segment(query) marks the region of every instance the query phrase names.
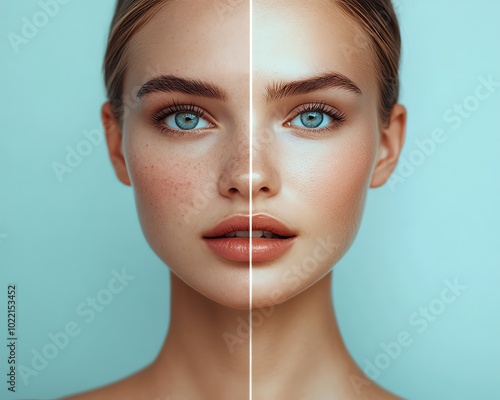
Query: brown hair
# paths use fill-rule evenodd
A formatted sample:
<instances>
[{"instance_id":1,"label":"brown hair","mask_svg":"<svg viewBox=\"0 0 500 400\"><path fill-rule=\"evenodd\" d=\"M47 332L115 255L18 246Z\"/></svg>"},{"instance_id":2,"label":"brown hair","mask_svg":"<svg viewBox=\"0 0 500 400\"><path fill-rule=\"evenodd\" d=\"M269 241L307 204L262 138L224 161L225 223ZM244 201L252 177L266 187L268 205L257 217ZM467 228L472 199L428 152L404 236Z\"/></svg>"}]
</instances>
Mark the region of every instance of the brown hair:
<instances>
[{"instance_id":1,"label":"brown hair","mask_svg":"<svg viewBox=\"0 0 500 400\"><path fill-rule=\"evenodd\" d=\"M383 125L387 125L390 120L390 114L393 107L398 102L399 90L399 68L401 52L401 37L399 25L395 11L393 6L391 0L334 0L337 5L350 17L357 23L368 38L368 44L376 58L376 64L377 74L380 91L380 117Z\"/></svg>"},{"instance_id":2,"label":"brown hair","mask_svg":"<svg viewBox=\"0 0 500 400\"><path fill-rule=\"evenodd\" d=\"M127 45L132 36L138 32L153 16L160 6L165 5L170 0L118 0L116 6L110 29L104 63L104 76L107 93L115 118L121 122L123 115L123 85L126 68L128 64L127 49Z\"/></svg>"}]
</instances>

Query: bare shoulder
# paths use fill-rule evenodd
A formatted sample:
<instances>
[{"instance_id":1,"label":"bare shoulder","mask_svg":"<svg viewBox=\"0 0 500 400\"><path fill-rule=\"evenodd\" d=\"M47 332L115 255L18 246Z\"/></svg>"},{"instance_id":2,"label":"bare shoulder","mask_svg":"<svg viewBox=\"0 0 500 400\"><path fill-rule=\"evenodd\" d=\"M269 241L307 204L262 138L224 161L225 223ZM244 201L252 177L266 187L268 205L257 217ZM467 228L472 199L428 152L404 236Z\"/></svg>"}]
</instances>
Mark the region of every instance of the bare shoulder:
<instances>
[{"instance_id":1,"label":"bare shoulder","mask_svg":"<svg viewBox=\"0 0 500 400\"><path fill-rule=\"evenodd\" d=\"M400 397L384 388L374 381L369 379L363 375L357 374L355 375L351 375L350 378L352 385L351 390L353 391L350 393L345 393L346 396L358 400L405 400L404 398Z\"/></svg>"},{"instance_id":2,"label":"bare shoulder","mask_svg":"<svg viewBox=\"0 0 500 400\"><path fill-rule=\"evenodd\" d=\"M117 383L89 391L62 398L61 400L98 400L131 399L136 398L134 393L137 389L132 389L128 383L128 379Z\"/></svg>"},{"instance_id":3,"label":"bare shoulder","mask_svg":"<svg viewBox=\"0 0 500 400\"><path fill-rule=\"evenodd\" d=\"M147 374L146 369L129 377L108 386L103 387L86 392L59 399L62 400L142 400L148 400L157 399L158 396L153 392L154 386L149 384L149 374Z\"/></svg>"}]
</instances>

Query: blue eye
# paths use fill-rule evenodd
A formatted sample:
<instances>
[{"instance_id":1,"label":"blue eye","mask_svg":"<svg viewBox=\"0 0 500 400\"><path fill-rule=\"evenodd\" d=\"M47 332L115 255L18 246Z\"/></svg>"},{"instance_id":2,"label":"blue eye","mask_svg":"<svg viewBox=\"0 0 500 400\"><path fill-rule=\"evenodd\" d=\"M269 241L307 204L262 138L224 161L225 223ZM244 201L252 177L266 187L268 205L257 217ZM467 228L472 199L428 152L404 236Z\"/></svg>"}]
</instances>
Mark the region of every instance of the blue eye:
<instances>
[{"instance_id":1,"label":"blue eye","mask_svg":"<svg viewBox=\"0 0 500 400\"><path fill-rule=\"evenodd\" d=\"M203 130L207 128L214 128L217 126L210 120L205 117L206 113L203 109L192 104L177 104L175 103L164 108L152 115L152 124L163 133L175 136L181 136L192 132L198 134L198 130Z\"/></svg>"},{"instance_id":2,"label":"blue eye","mask_svg":"<svg viewBox=\"0 0 500 400\"><path fill-rule=\"evenodd\" d=\"M328 115L323 112L315 111L308 111L300 114L292 120L290 121L290 125L297 126L301 126L310 129L319 129L325 127L332 123L334 119Z\"/></svg>"},{"instance_id":3,"label":"blue eye","mask_svg":"<svg viewBox=\"0 0 500 400\"><path fill-rule=\"evenodd\" d=\"M206 128L212 125L209 122L202 118L202 116L197 114L193 112L179 112L169 116L164 119L165 124L171 128L177 130L190 130Z\"/></svg>"},{"instance_id":4,"label":"blue eye","mask_svg":"<svg viewBox=\"0 0 500 400\"><path fill-rule=\"evenodd\" d=\"M320 112L309 112L305 113L302 113L300 116L301 121L304 126L308 128L316 128L320 127L325 118L324 119L324 114Z\"/></svg>"},{"instance_id":5,"label":"blue eye","mask_svg":"<svg viewBox=\"0 0 500 400\"><path fill-rule=\"evenodd\" d=\"M287 122L286 126L291 127L295 127L306 130L320 130L338 127L345 119L345 115L339 111L323 103L316 103L300 106L294 113L295 117Z\"/></svg>"}]
</instances>

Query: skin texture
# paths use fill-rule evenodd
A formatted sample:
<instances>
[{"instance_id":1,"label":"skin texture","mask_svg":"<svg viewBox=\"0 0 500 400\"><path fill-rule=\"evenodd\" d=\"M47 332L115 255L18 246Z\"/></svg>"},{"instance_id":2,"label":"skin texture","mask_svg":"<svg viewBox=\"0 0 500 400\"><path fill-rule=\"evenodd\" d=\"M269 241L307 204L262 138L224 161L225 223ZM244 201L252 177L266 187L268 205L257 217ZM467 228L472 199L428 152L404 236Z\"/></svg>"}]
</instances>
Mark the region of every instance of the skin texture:
<instances>
[{"instance_id":1,"label":"skin texture","mask_svg":"<svg viewBox=\"0 0 500 400\"><path fill-rule=\"evenodd\" d=\"M359 227L368 188L383 185L394 169L404 141L406 111L400 104L394 107L389 125L384 127L378 116L378 90L373 57L365 48L346 57L344 44L353 48L360 33L354 23L329 2L318 0L315 7L304 7L301 0L253 2L253 114L249 111L249 5L246 1L236 2L222 14L210 0L175 0L156 15L130 43L131 60L125 82L124 93L136 93L149 71L211 82L226 91L226 100L217 100L179 93L150 93L128 109L122 125L114 119L108 103L103 106L102 114L110 156L119 180L133 188L142 229L153 250L171 268L171 316L169 332L157 359L144 370L112 386L68 399L78 400L97 399L249 399L249 342L246 327L248 308L253 307L252 386L253 399L397 399L367 379L348 354L339 332L331 299L331 270L352 244ZM275 260L252 264L252 304L249 300L250 265L217 258L201 241L202 232L229 216L248 213L252 195L252 214L265 213L276 217L297 233L296 242L287 254ZM162 133L150 124L151 115L171 101L196 105L207 112L207 128L181 137ZM264 99L269 87L332 72L340 73L358 85L362 95L335 87L270 101ZM320 133L296 127L298 112L311 103L322 103L343 113L345 121L331 124ZM194 199L207 187L212 190L197 214ZM252 125L252 160L248 142Z\"/></svg>"}]
</instances>

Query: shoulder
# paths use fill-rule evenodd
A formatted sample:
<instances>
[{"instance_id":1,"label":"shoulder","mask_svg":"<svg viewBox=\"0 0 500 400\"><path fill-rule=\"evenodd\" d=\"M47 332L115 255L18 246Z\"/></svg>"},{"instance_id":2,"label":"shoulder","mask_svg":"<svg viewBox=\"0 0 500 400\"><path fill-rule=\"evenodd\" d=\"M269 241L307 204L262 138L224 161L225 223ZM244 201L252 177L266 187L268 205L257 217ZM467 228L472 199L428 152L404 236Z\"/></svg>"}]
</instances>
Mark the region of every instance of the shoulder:
<instances>
[{"instance_id":1,"label":"shoulder","mask_svg":"<svg viewBox=\"0 0 500 400\"><path fill-rule=\"evenodd\" d=\"M148 375L145 370L144 370L129 377L108 386L102 387L89 391L62 398L58 400L137 400L154 398L155 395L151 392L153 386L148 384Z\"/></svg>"},{"instance_id":2,"label":"shoulder","mask_svg":"<svg viewBox=\"0 0 500 400\"><path fill-rule=\"evenodd\" d=\"M345 393L346 397L347 396L352 398L354 394L358 400L406 400L401 397L399 397L393 393L390 392L381 386L376 382L359 373L355 374L351 374L349 378L353 387L349 388L353 391L350 393Z\"/></svg>"},{"instance_id":3,"label":"shoulder","mask_svg":"<svg viewBox=\"0 0 500 400\"><path fill-rule=\"evenodd\" d=\"M126 387L128 386L125 381L103 387L82 393L77 394L67 397L62 398L59 400L107 400L122 399L124 400L133 398L133 394L132 390L126 393Z\"/></svg>"}]
</instances>

